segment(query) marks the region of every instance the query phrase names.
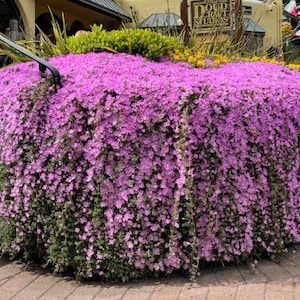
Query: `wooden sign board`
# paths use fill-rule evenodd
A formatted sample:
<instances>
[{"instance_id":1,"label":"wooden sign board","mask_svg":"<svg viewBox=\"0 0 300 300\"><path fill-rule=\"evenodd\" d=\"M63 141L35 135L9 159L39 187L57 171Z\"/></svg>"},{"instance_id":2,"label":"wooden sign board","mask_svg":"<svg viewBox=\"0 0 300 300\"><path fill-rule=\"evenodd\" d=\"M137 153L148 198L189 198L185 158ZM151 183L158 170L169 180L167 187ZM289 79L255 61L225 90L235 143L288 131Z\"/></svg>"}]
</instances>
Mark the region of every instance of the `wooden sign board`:
<instances>
[{"instance_id":1,"label":"wooden sign board","mask_svg":"<svg viewBox=\"0 0 300 300\"><path fill-rule=\"evenodd\" d=\"M232 13L233 15L232 6L232 0L198 0L196 1L191 1L191 9L192 29L199 33L204 32L209 32L210 30L218 28L227 29L232 27Z\"/></svg>"}]
</instances>

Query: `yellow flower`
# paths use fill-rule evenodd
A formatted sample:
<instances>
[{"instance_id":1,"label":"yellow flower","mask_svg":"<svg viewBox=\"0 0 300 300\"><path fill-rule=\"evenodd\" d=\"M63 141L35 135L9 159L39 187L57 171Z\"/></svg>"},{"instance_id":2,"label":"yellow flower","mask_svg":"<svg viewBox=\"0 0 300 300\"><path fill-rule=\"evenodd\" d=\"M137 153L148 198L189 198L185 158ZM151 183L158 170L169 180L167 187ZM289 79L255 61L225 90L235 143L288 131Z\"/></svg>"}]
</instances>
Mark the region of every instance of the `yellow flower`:
<instances>
[{"instance_id":1,"label":"yellow flower","mask_svg":"<svg viewBox=\"0 0 300 300\"><path fill-rule=\"evenodd\" d=\"M206 64L204 60L198 60L196 66L199 67L205 67Z\"/></svg>"},{"instance_id":2,"label":"yellow flower","mask_svg":"<svg viewBox=\"0 0 300 300\"><path fill-rule=\"evenodd\" d=\"M288 64L287 66L292 69L299 71L300 69L300 65L298 64Z\"/></svg>"},{"instance_id":3,"label":"yellow flower","mask_svg":"<svg viewBox=\"0 0 300 300\"><path fill-rule=\"evenodd\" d=\"M188 55L188 63L193 63L195 59L194 56L190 55L189 57Z\"/></svg>"},{"instance_id":4,"label":"yellow flower","mask_svg":"<svg viewBox=\"0 0 300 300\"><path fill-rule=\"evenodd\" d=\"M282 35L285 36L291 35L293 33L293 29L291 23L287 22L283 24L281 28Z\"/></svg>"}]
</instances>

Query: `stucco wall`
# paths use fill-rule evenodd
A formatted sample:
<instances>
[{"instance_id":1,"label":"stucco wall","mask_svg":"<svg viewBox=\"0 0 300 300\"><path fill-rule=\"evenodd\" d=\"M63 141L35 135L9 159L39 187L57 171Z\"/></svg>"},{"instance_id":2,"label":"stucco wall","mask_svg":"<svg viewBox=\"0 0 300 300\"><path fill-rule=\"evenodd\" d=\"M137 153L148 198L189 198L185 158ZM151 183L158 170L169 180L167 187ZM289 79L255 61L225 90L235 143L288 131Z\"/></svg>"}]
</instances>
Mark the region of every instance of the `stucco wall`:
<instances>
[{"instance_id":1,"label":"stucco wall","mask_svg":"<svg viewBox=\"0 0 300 300\"><path fill-rule=\"evenodd\" d=\"M15 2L20 12L25 28L26 38L30 39L34 37L35 29L35 0L15 0Z\"/></svg>"},{"instance_id":2,"label":"stucco wall","mask_svg":"<svg viewBox=\"0 0 300 300\"><path fill-rule=\"evenodd\" d=\"M49 12L48 8L44 5L36 4L36 0L14 0L20 12L25 28L26 38L30 39L34 38L35 30L35 20L41 13L45 12ZM69 28L74 21L80 19L86 28L89 29L91 25L98 21L100 14L89 11L83 7L81 12L76 11L75 13L68 11L65 12L65 16L68 22L67 24ZM119 28L119 23L115 19L103 15L100 19L104 26L108 28ZM55 9L54 7L53 11L57 16L61 17L61 10ZM61 0L58 4L61 5L64 1ZM69 6L74 6L74 4L70 3Z\"/></svg>"},{"instance_id":3,"label":"stucco wall","mask_svg":"<svg viewBox=\"0 0 300 300\"><path fill-rule=\"evenodd\" d=\"M131 11L130 7L131 7L136 10L138 19L140 23L141 22L153 13L164 13L168 11L175 13L179 15L180 15L180 0L150 0L152 1L146 0L119 0L115 1L118 2L125 10L129 12Z\"/></svg>"},{"instance_id":4,"label":"stucco wall","mask_svg":"<svg viewBox=\"0 0 300 300\"><path fill-rule=\"evenodd\" d=\"M243 1L243 5L252 6L252 14L245 17L248 17L261 26L266 32L264 39L264 43L265 49L273 45L280 45L282 40L281 28L282 14L282 1L276 1L277 5L270 6L270 4L257 1L249 0Z\"/></svg>"},{"instance_id":5,"label":"stucco wall","mask_svg":"<svg viewBox=\"0 0 300 300\"><path fill-rule=\"evenodd\" d=\"M58 3L52 0L51 6L49 3L51 11L57 16L61 19L63 13L66 20L67 29L69 30L73 22L78 20L83 24L85 29L89 30L91 26L95 23L99 23L103 24L104 28L109 29L119 28L119 22L115 19L111 17L100 14L87 9L87 8L76 5L65 0L62 0ZM47 5L38 3L36 5L36 17L37 17L44 13L49 13L49 9L48 9Z\"/></svg>"}]
</instances>

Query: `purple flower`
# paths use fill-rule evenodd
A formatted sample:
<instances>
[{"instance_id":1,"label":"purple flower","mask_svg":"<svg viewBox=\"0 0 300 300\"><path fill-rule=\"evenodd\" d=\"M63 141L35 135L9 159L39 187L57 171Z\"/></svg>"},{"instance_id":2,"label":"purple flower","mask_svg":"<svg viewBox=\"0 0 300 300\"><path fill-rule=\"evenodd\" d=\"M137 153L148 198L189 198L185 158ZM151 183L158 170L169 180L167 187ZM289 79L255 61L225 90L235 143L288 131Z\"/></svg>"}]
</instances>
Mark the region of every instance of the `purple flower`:
<instances>
[{"instance_id":1,"label":"purple flower","mask_svg":"<svg viewBox=\"0 0 300 300\"><path fill-rule=\"evenodd\" d=\"M0 170L1 174L0 225L17 233L0 238L0 249L12 253L18 251L31 252L28 239L32 237L47 249L48 260L58 268L73 266L88 277L97 274L106 277L124 278L148 270L167 272L183 269L196 274L195 266L200 261L233 260L238 256L251 258L252 253L259 255L263 252L280 253L287 242L300 241L299 186L299 154L300 109L298 91L300 74L281 66L261 62L251 63L230 63L215 69L194 69L186 64L175 64L165 60L159 63L148 61L141 57L122 54L114 55L102 52L79 55L70 54L53 58L49 61L58 67L63 77L63 87L55 94L47 92L48 79L41 80L36 71L37 63L26 63L0 69ZM122 274L130 268L131 274Z\"/></svg>"}]
</instances>

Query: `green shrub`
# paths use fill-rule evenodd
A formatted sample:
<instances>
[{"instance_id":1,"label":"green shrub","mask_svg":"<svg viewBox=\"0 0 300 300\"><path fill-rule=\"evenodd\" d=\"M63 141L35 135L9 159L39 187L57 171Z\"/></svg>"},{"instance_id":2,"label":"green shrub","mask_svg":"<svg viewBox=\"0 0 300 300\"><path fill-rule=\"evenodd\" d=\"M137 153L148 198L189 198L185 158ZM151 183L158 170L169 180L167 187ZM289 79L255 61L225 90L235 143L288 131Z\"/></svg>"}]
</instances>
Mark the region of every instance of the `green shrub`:
<instances>
[{"instance_id":1,"label":"green shrub","mask_svg":"<svg viewBox=\"0 0 300 300\"><path fill-rule=\"evenodd\" d=\"M157 61L163 56L167 54L170 50L181 49L184 47L179 38L175 37L167 36L145 29L127 29L108 31L103 30L101 26L94 25L91 32L87 32L87 34L69 37L67 41L67 46L70 51L76 53L86 53L94 51L99 51L108 50L115 53L139 54L151 60Z\"/></svg>"}]
</instances>

